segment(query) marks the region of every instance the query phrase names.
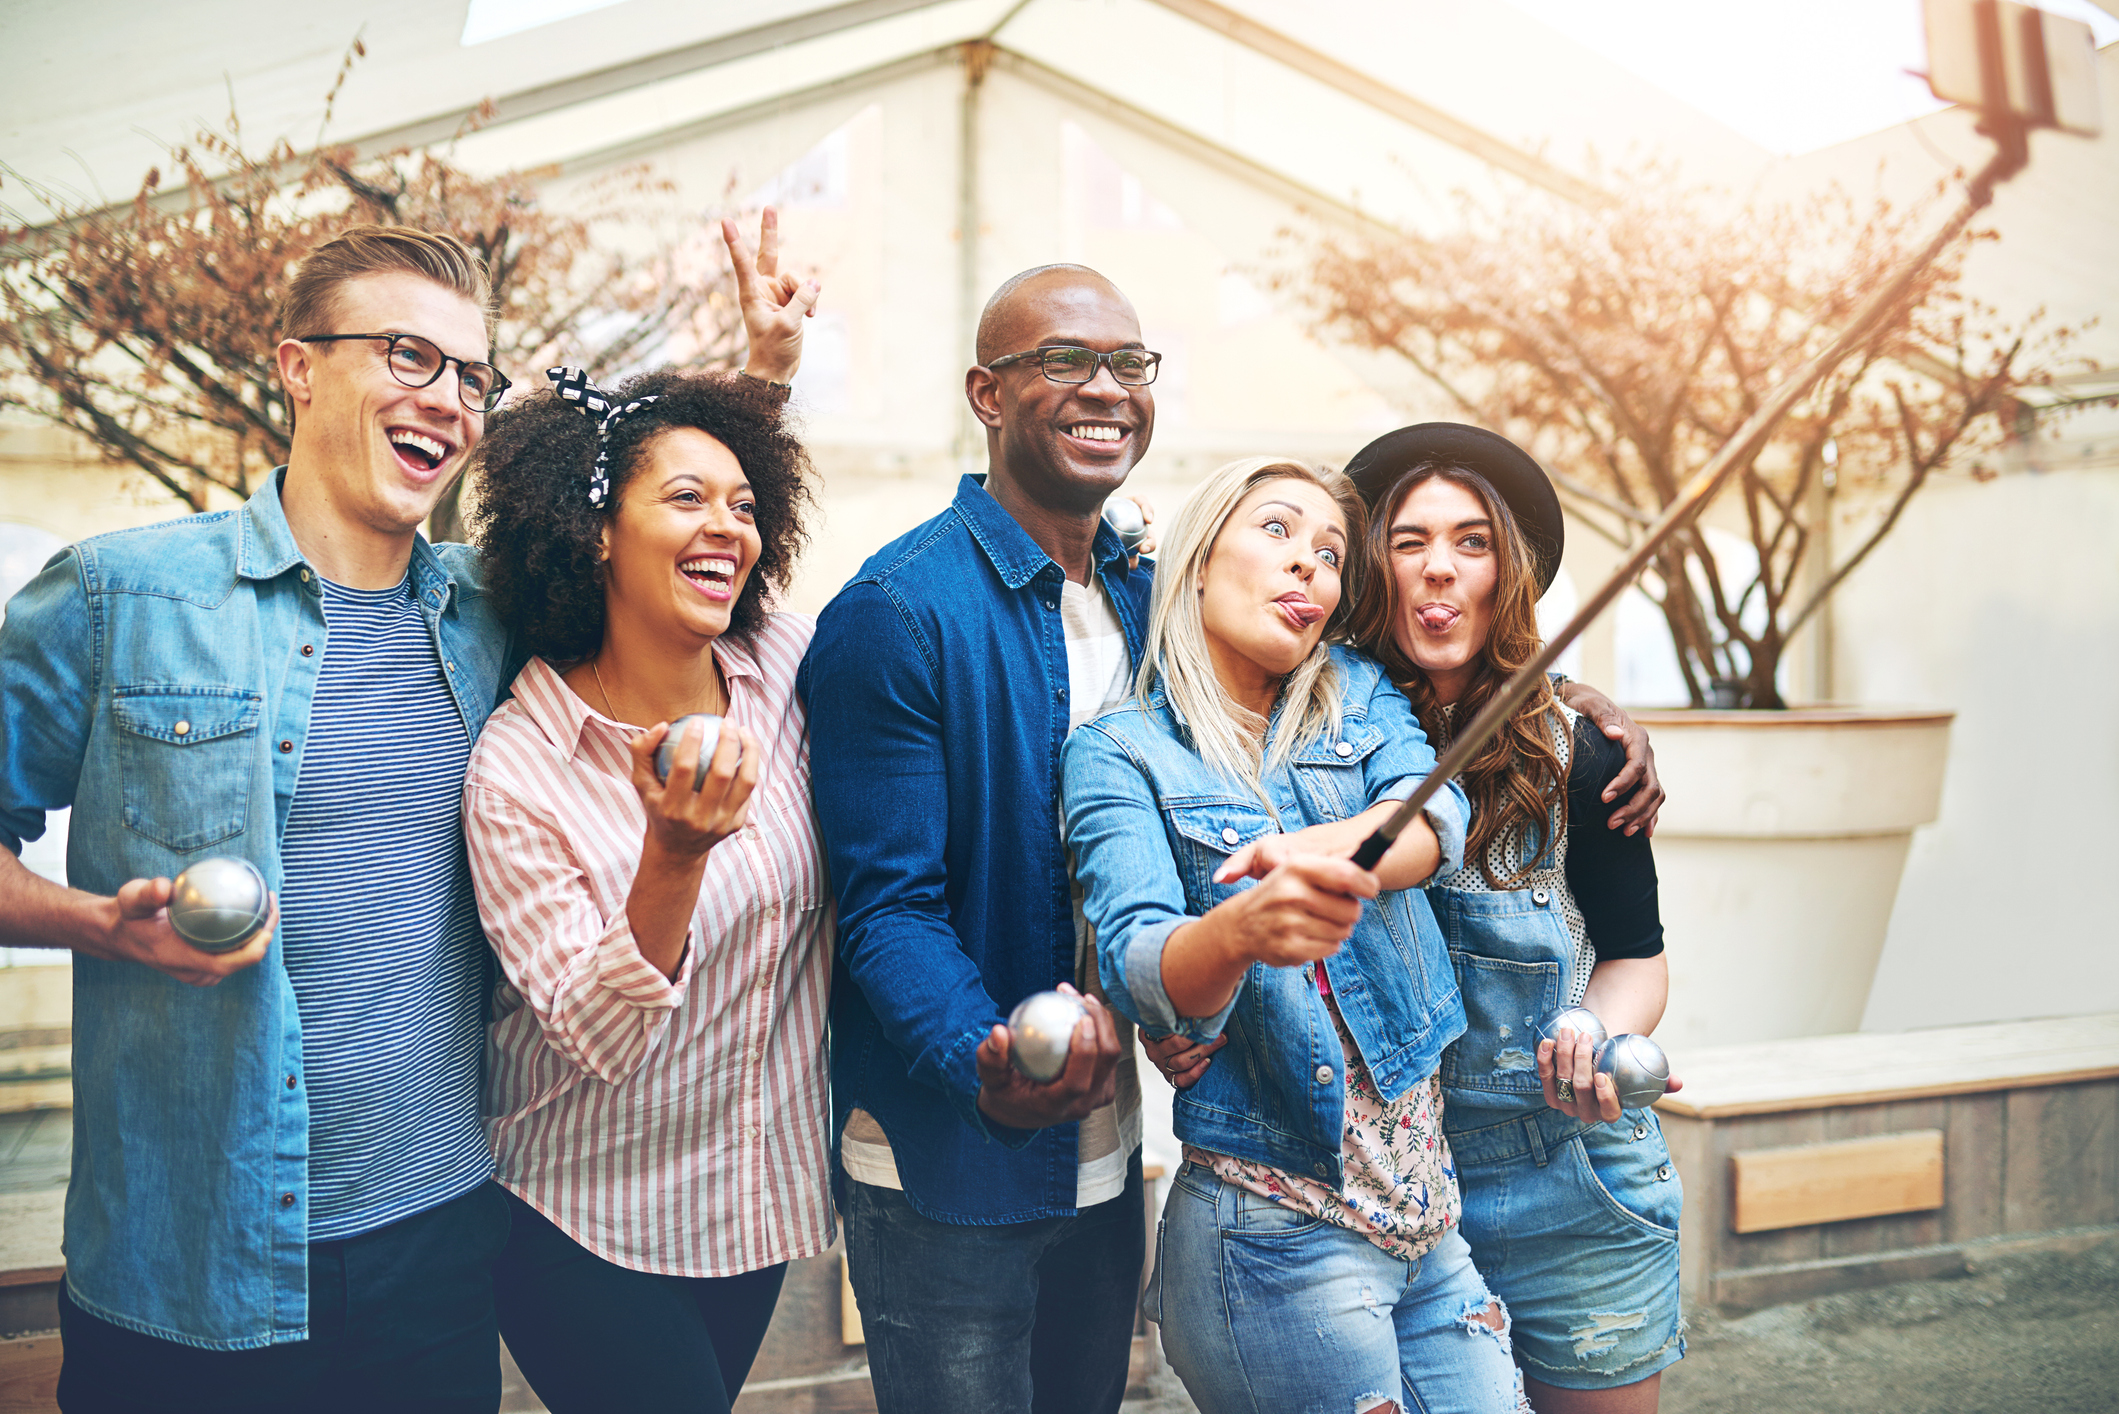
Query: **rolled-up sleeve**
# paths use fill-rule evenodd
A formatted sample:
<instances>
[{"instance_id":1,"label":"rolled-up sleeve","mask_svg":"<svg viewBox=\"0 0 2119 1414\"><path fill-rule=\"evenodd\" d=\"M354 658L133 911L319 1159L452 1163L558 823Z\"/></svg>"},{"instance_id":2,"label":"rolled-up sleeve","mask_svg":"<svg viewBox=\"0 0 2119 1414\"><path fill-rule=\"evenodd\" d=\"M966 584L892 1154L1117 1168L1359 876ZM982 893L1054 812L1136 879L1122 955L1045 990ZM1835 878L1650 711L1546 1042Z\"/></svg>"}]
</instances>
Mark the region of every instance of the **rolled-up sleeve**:
<instances>
[{"instance_id":1,"label":"rolled-up sleeve","mask_svg":"<svg viewBox=\"0 0 2119 1414\"><path fill-rule=\"evenodd\" d=\"M72 805L78 783L95 699L93 645L96 641L77 551L69 549L53 557L41 572L8 601L0 627L0 845L19 856L25 843L42 837L48 813Z\"/></svg>"},{"instance_id":2,"label":"rolled-up sleeve","mask_svg":"<svg viewBox=\"0 0 2119 1414\"><path fill-rule=\"evenodd\" d=\"M1198 1042L1220 1035L1242 989L1212 1017L1190 1018L1179 1016L1162 981L1162 955L1172 933L1189 919L1182 881L1150 780L1143 767L1118 740L1093 723L1072 733L1063 751L1063 795L1067 840L1084 893L1084 912L1095 937L1100 981L1112 1003L1155 1038L1178 1032Z\"/></svg>"},{"instance_id":3,"label":"rolled-up sleeve","mask_svg":"<svg viewBox=\"0 0 2119 1414\"><path fill-rule=\"evenodd\" d=\"M1386 801L1406 799L1434 769L1437 758L1406 697L1379 672L1367 706L1368 722L1382 734L1381 745L1366 758L1364 781L1369 807ZM1469 799L1454 779L1428 803L1423 812L1438 838L1442 858L1429 882L1439 881L1461 868L1470 817Z\"/></svg>"},{"instance_id":4,"label":"rolled-up sleeve","mask_svg":"<svg viewBox=\"0 0 2119 1414\"><path fill-rule=\"evenodd\" d=\"M536 1017L548 1044L569 1063L595 1079L614 1084L636 1072L684 999L697 950L690 936L675 980L668 978L639 952L623 908L608 916L597 906L581 867L557 824L533 806L480 779L476 762L464 796L466 840L481 920L506 977Z\"/></svg>"}]
</instances>

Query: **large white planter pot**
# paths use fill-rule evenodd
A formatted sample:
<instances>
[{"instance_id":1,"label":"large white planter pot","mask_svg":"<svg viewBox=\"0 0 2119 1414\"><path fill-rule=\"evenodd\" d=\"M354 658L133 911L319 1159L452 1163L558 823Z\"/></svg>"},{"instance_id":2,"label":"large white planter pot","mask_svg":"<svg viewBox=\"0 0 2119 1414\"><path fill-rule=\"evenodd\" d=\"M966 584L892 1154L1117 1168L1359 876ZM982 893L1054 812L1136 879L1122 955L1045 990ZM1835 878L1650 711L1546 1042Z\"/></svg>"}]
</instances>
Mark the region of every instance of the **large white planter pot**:
<instances>
[{"instance_id":1,"label":"large white planter pot","mask_svg":"<svg viewBox=\"0 0 2119 1414\"><path fill-rule=\"evenodd\" d=\"M1682 1067L1682 1051L1695 1047L1854 1031L1860 1026L1914 828L1937 818L1952 712L1819 707L1784 711L1645 711L1634 714L1649 729L1668 796L1654 840L1671 980L1670 1005L1657 1034Z\"/></svg>"}]
</instances>

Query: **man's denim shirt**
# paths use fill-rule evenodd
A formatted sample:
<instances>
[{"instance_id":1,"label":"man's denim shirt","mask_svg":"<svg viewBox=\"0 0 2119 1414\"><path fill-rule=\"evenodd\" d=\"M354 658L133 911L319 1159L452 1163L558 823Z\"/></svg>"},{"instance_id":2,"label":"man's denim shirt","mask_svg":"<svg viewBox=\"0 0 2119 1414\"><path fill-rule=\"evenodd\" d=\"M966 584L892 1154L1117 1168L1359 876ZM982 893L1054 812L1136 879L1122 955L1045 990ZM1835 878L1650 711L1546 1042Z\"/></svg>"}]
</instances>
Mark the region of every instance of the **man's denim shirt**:
<instances>
[{"instance_id":1,"label":"man's denim shirt","mask_svg":"<svg viewBox=\"0 0 2119 1414\"><path fill-rule=\"evenodd\" d=\"M243 508L95 537L61 553L8 604L0 642L0 843L15 853L44 832L46 812L72 805L66 868L72 886L107 896L135 877L173 876L199 858L232 854L254 862L277 893L282 877L279 843L295 789L326 633L317 578L298 550L282 509L276 472ZM263 962L210 988L194 988L140 964L74 956L74 1148L64 1221L68 1293L83 1310L132 1330L203 1348L240 1350L307 1337L307 1115L298 1009L277 941ZM415 541L410 573L468 734L475 739L496 699L505 638L479 584L474 551Z\"/></svg>"},{"instance_id":2,"label":"man's denim shirt","mask_svg":"<svg viewBox=\"0 0 2119 1414\"><path fill-rule=\"evenodd\" d=\"M1343 1051L1310 968L1252 966L1228 1005L1211 1018L1180 1018L1162 983L1162 949L1176 928L1254 883L1218 884L1212 875L1233 853L1267 835L1350 818L1384 800L1404 798L1433 768L1436 760L1408 704L1376 662L1347 648L1331 650L1342 687L1342 722L1303 746L1262 781L1274 812L1245 787L1217 773L1199 757L1161 691L1102 715L1071 737L1064 754L1067 831L1095 935L1102 983L1114 1005L1154 1036L1177 1031L1202 1042L1227 1031L1230 1043L1191 1089L1179 1092L1173 1105L1176 1135L1204 1148L1340 1185L1345 1083ZM1423 889L1388 892L1366 905L1350 939L1327 964L1334 997L1382 1096L1393 1101L1436 1071L1445 1047L1465 1030L1466 1015L1447 949ZM1425 808L1443 850L1438 877L1460 866L1470 806L1454 781Z\"/></svg>"},{"instance_id":3,"label":"man's denim shirt","mask_svg":"<svg viewBox=\"0 0 2119 1414\"><path fill-rule=\"evenodd\" d=\"M976 1047L1022 997L1073 979L1075 943L1068 869L1059 836L1059 754L1069 726L1067 651L1059 606L1063 572L973 477L965 477L950 508L877 553L822 613L798 683L808 708L814 796L837 898L839 938L832 1004L835 1131L855 1106L870 1112L888 1135L907 1200L927 1217L964 1224L1003 1224L1075 1212L1078 1125L1068 1123L1026 1133L990 1123L977 1109ZM1129 568L1117 536L1100 525L1092 556L1138 662L1151 575Z\"/></svg>"}]
</instances>

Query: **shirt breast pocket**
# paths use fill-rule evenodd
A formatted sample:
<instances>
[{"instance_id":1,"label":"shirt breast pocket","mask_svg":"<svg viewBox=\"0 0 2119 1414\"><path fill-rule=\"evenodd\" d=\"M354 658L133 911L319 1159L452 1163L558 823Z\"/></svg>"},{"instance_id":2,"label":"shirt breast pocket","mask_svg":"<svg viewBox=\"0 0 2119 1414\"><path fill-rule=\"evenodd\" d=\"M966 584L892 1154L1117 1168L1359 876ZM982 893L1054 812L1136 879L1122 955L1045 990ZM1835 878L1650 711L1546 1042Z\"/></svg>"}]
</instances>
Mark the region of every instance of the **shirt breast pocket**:
<instances>
[{"instance_id":1,"label":"shirt breast pocket","mask_svg":"<svg viewBox=\"0 0 2119 1414\"><path fill-rule=\"evenodd\" d=\"M1165 813L1173 838L1173 847L1188 906L1192 911L1202 913L1247 885L1247 880L1222 885L1214 881L1213 874L1239 849L1279 830L1278 824L1259 806L1232 800L1165 805Z\"/></svg>"},{"instance_id":2,"label":"shirt breast pocket","mask_svg":"<svg viewBox=\"0 0 2119 1414\"><path fill-rule=\"evenodd\" d=\"M245 830L262 708L261 694L240 687L219 685L176 686L144 685L118 688L113 693L113 716L118 736L124 826L171 851L190 854L231 838Z\"/></svg>"}]
</instances>

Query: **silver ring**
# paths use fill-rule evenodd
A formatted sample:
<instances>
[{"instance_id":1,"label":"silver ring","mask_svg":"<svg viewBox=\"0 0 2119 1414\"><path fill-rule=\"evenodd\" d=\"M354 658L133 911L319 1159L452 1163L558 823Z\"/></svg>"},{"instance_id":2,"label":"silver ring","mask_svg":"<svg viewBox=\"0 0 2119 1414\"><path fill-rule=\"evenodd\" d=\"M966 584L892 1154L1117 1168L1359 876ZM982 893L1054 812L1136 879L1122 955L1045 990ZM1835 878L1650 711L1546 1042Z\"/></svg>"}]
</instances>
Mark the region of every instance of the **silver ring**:
<instances>
[{"instance_id":1,"label":"silver ring","mask_svg":"<svg viewBox=\"0 0 2119 1414\"><path fill-rule=\"evenodd\" d=\"M1574 1084L1571 1078L1565 1077L1556 1078L1555 1090L1557 1098L1561 1101L1567 1103L1573 1103L1576 1098Z\"/></svg>"}]
</instances>

